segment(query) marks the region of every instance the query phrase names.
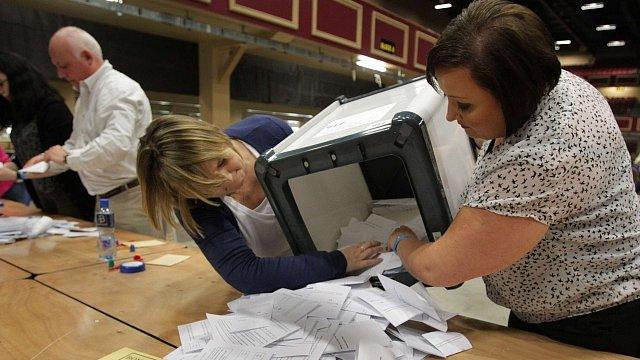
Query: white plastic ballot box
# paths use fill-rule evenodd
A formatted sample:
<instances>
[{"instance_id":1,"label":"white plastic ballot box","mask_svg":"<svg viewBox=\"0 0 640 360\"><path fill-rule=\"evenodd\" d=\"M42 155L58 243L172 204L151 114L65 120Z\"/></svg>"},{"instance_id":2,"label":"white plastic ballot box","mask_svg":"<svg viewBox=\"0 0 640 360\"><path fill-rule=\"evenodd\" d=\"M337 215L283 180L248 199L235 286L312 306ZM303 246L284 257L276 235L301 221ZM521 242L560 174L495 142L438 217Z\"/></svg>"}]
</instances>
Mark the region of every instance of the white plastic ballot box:
<instances>
[{"instance_id":1,"label":"white plastic ballot box","mask_svg":"<svg viewBox=\"0 0 640 360\"><path fill-rule=\"evenodd\" d=\"M434 241L449 225L459 208L460 196L471 174L475 161L471 143L464 131L456 122L448 122L445 118L447 101L422 78L353 98L339 98L280 144L260 156L256 162L256 172L295 255L315 250L336 250L342 229L355 219L363 222L370 215L375 204L415 199L413 210L409 205L406 214L392 220L402 223L416 215L424 229L425 241Z\"/></svg>"}]
</instances>

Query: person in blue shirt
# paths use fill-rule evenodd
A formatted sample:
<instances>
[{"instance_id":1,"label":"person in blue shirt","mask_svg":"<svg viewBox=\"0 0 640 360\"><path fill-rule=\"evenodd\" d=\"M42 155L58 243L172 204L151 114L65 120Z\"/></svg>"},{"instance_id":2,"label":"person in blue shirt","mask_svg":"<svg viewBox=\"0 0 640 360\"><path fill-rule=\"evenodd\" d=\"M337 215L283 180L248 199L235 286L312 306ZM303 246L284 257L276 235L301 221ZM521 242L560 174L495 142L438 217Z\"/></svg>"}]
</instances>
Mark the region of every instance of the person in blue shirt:
<instances>
[{"instance_id":1,"label":"person in blue shirt","mask_svg":"<svg viewBox=\"0 0 640 360\"><path fill-rule=\"evenodd\" d=\"M143 206L153 225L159 227L163 220L175 225L174 211L183 226L218 273L233 287L246 294L268 292L283 288L296 289L312 283L333 279L380 263L381 243L369 241L330 252L318 251L292 257L290 248L254 171L255 160L259 154L275 146L293 132L283 120L270 116L254 115L232 125L224 131L214 125L185 116L169 115L154 120L140 140L137 161L137 170L143 196Z\"/></svg>"}]
</instances>

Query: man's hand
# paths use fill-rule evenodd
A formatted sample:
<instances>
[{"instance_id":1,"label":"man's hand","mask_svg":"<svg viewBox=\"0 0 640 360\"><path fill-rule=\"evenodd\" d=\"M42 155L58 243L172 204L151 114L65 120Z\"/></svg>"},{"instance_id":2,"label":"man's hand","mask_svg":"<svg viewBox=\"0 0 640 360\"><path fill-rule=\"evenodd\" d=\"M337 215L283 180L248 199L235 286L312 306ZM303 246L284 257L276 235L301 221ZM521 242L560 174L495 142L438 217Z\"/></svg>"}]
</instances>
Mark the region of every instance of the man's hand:
<instances>
[{"instance_id":1,"label":"man's hand","mask_svg":"<svg viewBox=\"0 0 640 360\"><path fill-rule=\"evenodd\" d=\"M24 168L28 167L40 162L45 161L45 156L44 152L33 157L24 164L23 167Z\"/></svg>"},{"instance_id":2,"label":"man's hand","mask_svg":"<svg viewBox=\"0 0 640 360\"><path fill-rule=\"evenodd\" d=\"M56 145L51 147L44 153L44 161L51 161L60 164L65 164L65 159L68 154L66 150L61 146L60 145Z\"/></svg>"},{"instance_id":3,"label":"man's hand","mask_svg":"<svg viewBox=\"0 0 640 360\"><path fill-rule=\"evenodd\" d=\"M5 166L5 167L0 168L0 181L11 181L15 182L17 178L17 176L16 171L13 170Z\"/></svg>"},{"instance_id":4,"label":"man's hand","mask_svg":"<svg viewBox=\"0 0 640 360\"><path fill-rule=\"evenodd\" d=\"M378 255L385 250L378 241L366 241L355 245L349 246L340 250L344 255L347 261L346 273L350 274L362 269L364 269L378 264L383 260Z\"/></svg>"}]
</instances>

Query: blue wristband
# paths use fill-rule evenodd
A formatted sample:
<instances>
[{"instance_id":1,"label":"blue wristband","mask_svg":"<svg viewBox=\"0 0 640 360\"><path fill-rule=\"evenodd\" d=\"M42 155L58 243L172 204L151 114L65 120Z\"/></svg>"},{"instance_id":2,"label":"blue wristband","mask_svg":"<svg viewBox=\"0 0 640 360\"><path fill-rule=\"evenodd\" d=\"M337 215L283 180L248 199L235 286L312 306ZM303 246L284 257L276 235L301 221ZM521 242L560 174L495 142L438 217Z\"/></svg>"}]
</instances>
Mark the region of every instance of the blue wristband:
<instances>
[{"instance_id":1,"label":"blue wristband","mask_svg":"<svg viewBox=\"0 0 640 360\"><path fill-rule=\"evenodd\" d=\"M398 247L401 241L409 239L410 237L408 234L404 233L400 233L400 234L396 236L392 245L392 251L397 254Z\"/></svg>"},{"instance_id":2,"label":"blue wristband","mask_svg":"<svg viewBox=\"0 0 640 360\"><path fill-rule=\"evenodd\" d=\"M26 172L25 174L24 170L20 169L21 170L17 170L17 178L21 180L26 180Z\"/></svg>"}]
</instances>

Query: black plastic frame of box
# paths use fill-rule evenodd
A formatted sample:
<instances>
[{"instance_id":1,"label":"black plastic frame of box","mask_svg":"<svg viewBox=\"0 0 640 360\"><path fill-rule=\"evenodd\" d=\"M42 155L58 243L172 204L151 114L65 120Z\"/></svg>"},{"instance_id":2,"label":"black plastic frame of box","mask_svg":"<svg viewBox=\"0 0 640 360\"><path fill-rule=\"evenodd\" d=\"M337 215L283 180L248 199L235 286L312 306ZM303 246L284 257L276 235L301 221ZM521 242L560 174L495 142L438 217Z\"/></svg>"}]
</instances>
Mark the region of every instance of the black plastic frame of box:
<instances>
[{"instance_id":1,"label":"black plastic frame of box","mask_svg":"<svg viewBox=\"0 0 640 360\"><path fill-rule=\"evenodd\" d=\"M273 148L261 155L256 161L255 168L258 179L262 186L294 254L302 254L316 250L294 198L288 181L293 178L334 168L392 155L398 157L404 165L430 241L433 241L432 232L444 233L451 222L451 216L442 183L440 179L432 146L423 119L413 112L404 111L396 114L389 125L376 128L324 143L276 154Z\"/></svg>"}]
</instances>

